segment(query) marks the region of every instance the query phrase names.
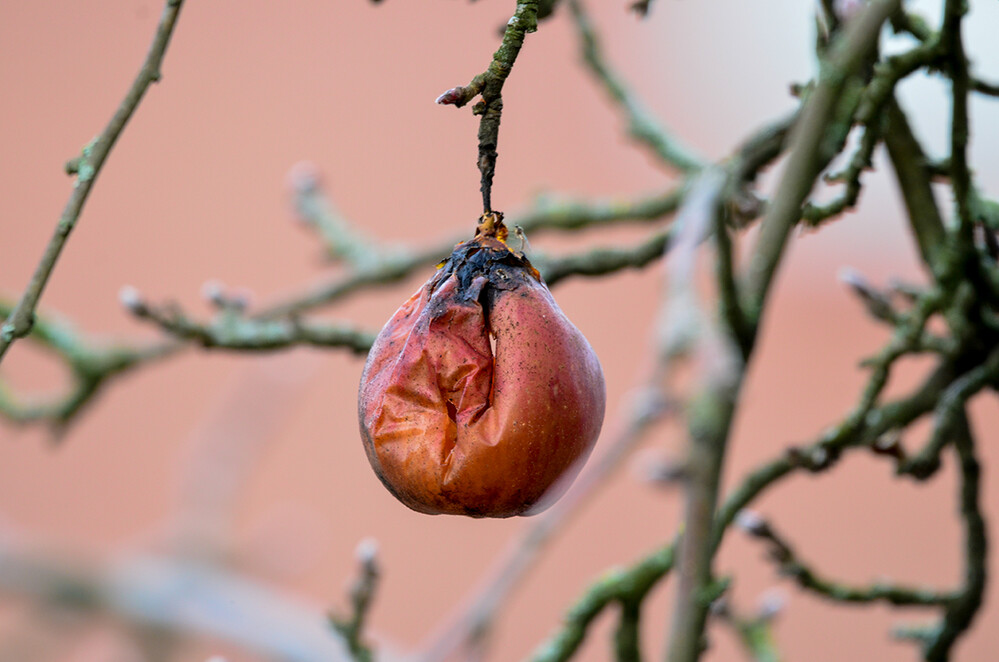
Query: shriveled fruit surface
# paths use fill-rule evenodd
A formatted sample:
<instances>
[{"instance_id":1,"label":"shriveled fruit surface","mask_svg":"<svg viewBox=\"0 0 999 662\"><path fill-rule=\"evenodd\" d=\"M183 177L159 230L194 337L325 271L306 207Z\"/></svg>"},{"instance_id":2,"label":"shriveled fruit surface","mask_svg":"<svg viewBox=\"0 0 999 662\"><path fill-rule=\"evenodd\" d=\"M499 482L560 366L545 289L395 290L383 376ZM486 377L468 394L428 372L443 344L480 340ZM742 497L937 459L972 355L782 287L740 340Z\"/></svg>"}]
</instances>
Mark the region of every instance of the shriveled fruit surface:
<instances>
[{"instance_id":1,"label":"shriveled fruit surface","mask_svg":"<svg viewBox=\"0 0 999 662\"><path fill-rule=\"evenodd\" d=\"M605 410L605 387L600 363L586 339L561 311L538 274L525 257L506 246L506 230L498 213L484 216L474 239L459 244L433 277L398 310L381 331L370 352L362 377L359 395L360 429L369 461L382 482L402 503L419 512L458 514L480 517L506 517L538 512L559 497L578 472L598 437Z\"/></svg>"}]
</instances>

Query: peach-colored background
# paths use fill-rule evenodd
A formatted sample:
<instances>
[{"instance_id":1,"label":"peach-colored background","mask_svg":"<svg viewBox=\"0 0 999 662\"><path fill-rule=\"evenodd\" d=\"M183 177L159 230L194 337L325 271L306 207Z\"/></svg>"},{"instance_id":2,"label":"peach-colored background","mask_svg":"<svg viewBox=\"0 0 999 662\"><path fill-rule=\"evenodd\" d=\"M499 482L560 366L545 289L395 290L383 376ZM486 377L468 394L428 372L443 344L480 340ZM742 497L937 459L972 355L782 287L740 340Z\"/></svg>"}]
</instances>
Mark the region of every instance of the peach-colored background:
<instances>
[{"instance_id":1,"label":"peach-colored background","mask_svg":"<svg viewBox=\"0 0 999 662\"><path fill-rule=\"evenodd\" d=\"M113 153L43 299L43 310L62 313L92 334L150 340L156 335L121 311L116 292L129 283L155 302L173 299L204 316L198 289L210 277L251 289L259 303L333 276L314 237L293 222L285 179L290 166L306 158L317 165L338 207L364 231L386 241L419 244L469 228L479 209L474 119L469 111L435 106L434 96L485 68L512 1L271 2L188 2L165 61L163 82L151 90ZM53 447L45 429L0 426L0 534L81 556L125 555L134 550L167 552L180 513L198 509L214 474L191 474L192 459L225 439L257 450L223 458L226 467L246 457L231 536L233 566L323 608L342 605L358 539L377 538L385 573L370 620L372 631L404 650L423 641L475 585L499 550L529 522L429 517L410 512L392 499L369 470L356 432L355 394L362 361L341 351L300 350L266 357L195 351L124 377ZM142 61L160 10L158 1L4 2L0 10L0 294L11 298L22 291L71 189L61 166L104 126ZM847 411L865 377L856 363L887 339L835 280L841 265L856 266L879 284L892 275L920 278L889 179L868 175L862 211L791 243L744 398L726 471L727 485L789 444L807 441ZM810 3L658 0L649 21L638 21L617 1L593 3L609 57L658 115L704 155L720 159L750 129L792 107L786 88L812 73ZM534 194L624 195L663 189L670 178L624 139L621 120L577 63L577 43L564 10L529 39L507 87L494 203L509 212L528 207ZM822 571L859 584L881 577L942 587L959 581L961 531L955 515L953 462L928 486L895 481L887 462L849 456L833 473L817 478L796 475L758 505ZM677 528L679 494L645 485L631 462L552 546L497 623L493 660L518 660L544 638L589 581L611 565L631 563L669 538ZM734 575L734 604L748 612L767 588L782 585L790 598L776 630L788 660L915 659L913 647L889 640L891 625L926 619L926 613L831 607L779 580L758 547L735 533L725 545L717 569ZM593 281L572 280L557 288L555 296L600 354L607 375L610 431L625 394L641 377L658 300L660 268ZM137 659L138 651L105 632L48 633L42 660ZM944 86L924 79L905 85L902 101L921 111L917 127L938 154L946 143ZM992 468L999 465L995 396L983 396L973 409L985 471L983 505L993 523L999 491ZM42 392L59 386L60 371L21 341L3 362L3 377L23 390ZM998 139L995 102L974 102L973 160L983 188L994 194L999 165L987 147ZM422 277L405 285L354 297L330 313L377 329ZM999 648L997 590L991 587L976 626L956 650L961 660L992 660ZM988 66L995 10L975 3L968 39L977 61ZM648 656L660 655L669 591L658 589L644 618ZM32 621L32 612L0 595L0 647ZM611 620L603 617L588 640L582 659L606 659ZM733 659L739 654L728 631L714 628L712 660ZM668 425L648 445L678 455L683 448L679 429ZM913 362L890 390L897 394L927 367ZM537 236L534 245L557 252L565 239ZM209 642L177 658L202 659L217 648ZM639 237L633 230L605 234L611 242ZM226 646L234 660L250 657Z\"/></svg>"}]
</instances>

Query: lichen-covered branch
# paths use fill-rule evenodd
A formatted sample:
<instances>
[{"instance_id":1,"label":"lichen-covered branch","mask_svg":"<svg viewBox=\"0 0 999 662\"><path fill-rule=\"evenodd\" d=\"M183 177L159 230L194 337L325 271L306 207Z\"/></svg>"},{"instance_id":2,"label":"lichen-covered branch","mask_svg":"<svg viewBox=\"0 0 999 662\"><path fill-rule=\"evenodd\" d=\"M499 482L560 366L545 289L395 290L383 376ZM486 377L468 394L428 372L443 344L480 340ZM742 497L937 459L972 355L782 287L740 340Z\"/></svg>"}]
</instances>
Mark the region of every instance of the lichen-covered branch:
<instances>
[{"instance_id":1,"label":"lichen-covered branch","mask_svg":"<svg viewBox=\"0 0 999 662\"><path fill-rule=\"evenodd\" d=\"M344 347L360 354L366 353L374 341L374 334L346 325L336 325L291 317L275 320L257 320L246 317L240 309L222 308L210 322L201 322L191 319L176 305L157 306L138 300L125 304L137 318L148 320L170 335L182 340L192 341L206 347L245 351L262 351L283 349L299 345L323 347Z\"/></svg>"},{"instance_id":2,"label":"lichen-covered branch","mask_svg":"<svg viewBox=\"0 0 999 662\"><path fill-rule=\"evenodd\" d=\"M969 240L972 232L971 195L971 176L967 160L967 147L969 135L968 96L970 81L962 34L962 20L967 10L967 3L956 0L946 0L944 7L944 20L941 29L941 45L946 55L946 66L951 80L952 102L950 141L950 179L953 190L959 231L965 240Z\"/></svg>"},{"instance_id":3,"label":"lichen-covered branch","mask_svg":"<svg viewBox=\"0 0 999 662\"><path fill-rule=\"evenodd\" d=\"M667 230L653 235L635 246L627 248L611 247L600 247L574 254L554 257L536 253L532 255L532 261L550 286L570 276L603 276L623 270L641 268L660 258L668 247L671 233Z\"/></svg>"},{"instance_id":4,"label":"lichen-covered branch","mask_svg":"<svg viewBox=\"0 0 999 662\"><path fill-rule=\"evenodd\" d=\"M683 198L682 186L664 193L631 199L586 201L582 200L542 198L529 210L506 220L509 227L518 227L528 233L546 230L572 231L630 221L654 221L664 218L676 210ZM448 255L456 243L468 238L467 234L454 236L429 247L383 254L382 258L318 286L266 306L253 315L258 319L275 319L303 313L328 304L369 287L395 283L415 273L418 269L438 263Z\"/></svg>"},{"instance_id":5,"label":"lichen-covered branch","mask_svg":"<svg viewBox=\"0 0 999 662\"><path fill-rule=\"evenodd\" d=\"M932 191L930 174L928 170L929 162L914 135L904 112L893 98L886 108L887 124L885 135L885 143L913 232L923 260L933 272L938 272L940 267L938 253L943 248L945 235L944 224Z\"/></svg>"},{"instance_id":6,"label":"lichen-covered branch","mask_svg":"<svg viewBox=\"0 0 999 662\"><path fill-rule=\"evenodd\" d=\"M962 410L955 440L960 475L959 484L959 511L964 527L964 581L960 592L948 604L941 624L927 640L923 658L928 662L943 662L949 659L951 647L970 626L981 606L987 581L988 540L984 518L980 507L981 477L981 468L976 455L975 446L965 414Z\"/></svg>"},{"instance_id":7,"label":"lichen-covered branch","mask_svg":"<svg viewBox=\"0 0 999 662\"><path fill-rule=\"evenodd\" d=\"M319 176L314 167L307 163L299 163L292 170L289 177L293 188L293 203L296 214L303 224L315 230L322 240L331 260L342 261L353 268L363 270L388 258L384 255L386 251L339 214L320 183Z\"/></svg>"},{"instance_id":8,"label":"lichen-covered branch","mask_svg":"<svg viewBox=\"0 0 999 662\"><path fill-rule=\"evenodd\" d=\"M879 581L867 587L857 587L824 577L801 559L783 536L779 534L769 522L751 511L741 511L736 521L739 527L749 535L768 543L768 557L777 564L781 574L792 579L803 589L835 602L864 604L882 602L897 606L918 606L937 607L949 604L955 597L955 593L908 587Z\"/></svg>"},{"instance_id":9,"label":"lichen-covered branch","mask_svg":"<svg viewBox=\"0 0 999 662\"><path fill-rule=\"evenodd\" d=\"M765 215L757 245L750 260L747 281L748 310L755 324L759 324L764 302L782 255L787 238L801 216L801 207L821 171L839 150L828 146L841 144L848 132L853 114L852 106L837 118L837 109L842 107L847 84L875 49L881 26L900 5L899 0L875 0L846 26L838 40L831 46L828 59L823 64L818 83L810 93L797 123L792 131L790 155L775 196Z\"/></svg>"},{"instance_id":10,"label":"lichen-covered branch","mask_svg":"<svg viewBox=\"0 0 999 662\"><path fill-rule=\"evenodd\" d=\"M80 158L73 161L69 170L76 176L72 193L57 224L55 232L47 245L26 289L14 308L0 326L0 362L11 344L29 333L35 321L35 312L41 296L64 246L77 222L96 180L110 152L150 85L161 78L161 65L182 5L182 0L168 0L162 13L153 42L138 75L104 131L85 147Z\"/></svg>"},{"instance_id":11,"label":"lichen-covered branch","mask_svg":"<svg viewBox=\"0 0 999 662\"><path fill-rule=\"evenodd\" d=\"M853 209L857 204L862 187L860 179L864 171L870 168L874 150L879 142L882 131L880 126L864 126L860 141L860 145L851 158L847 167L841 172L828 175L824 179L829 182L841 182L845 185L843 192L833 200L825 204L807 203L802 211L802 218L809 226L816 227L824 221L837 216L848 210Z\"/></svg>"},{"instance_id":12,"label":"lichen-covered branch","mask_svg":"<svg viewBox=\"0 0 999 662\"><path fill-rule=\"evenodd\" d=\"M590 586L583 595L568 611L564 618L562 627L548 640L539 646L529 658L531 662L564 662L573 656L583 641L592 622L607 606L614 603L623 604L643 600L656 583L672 569L674 564L674 545L669 545L655 552L630 568L610 571Z\"/></svg>"}]
</instances>

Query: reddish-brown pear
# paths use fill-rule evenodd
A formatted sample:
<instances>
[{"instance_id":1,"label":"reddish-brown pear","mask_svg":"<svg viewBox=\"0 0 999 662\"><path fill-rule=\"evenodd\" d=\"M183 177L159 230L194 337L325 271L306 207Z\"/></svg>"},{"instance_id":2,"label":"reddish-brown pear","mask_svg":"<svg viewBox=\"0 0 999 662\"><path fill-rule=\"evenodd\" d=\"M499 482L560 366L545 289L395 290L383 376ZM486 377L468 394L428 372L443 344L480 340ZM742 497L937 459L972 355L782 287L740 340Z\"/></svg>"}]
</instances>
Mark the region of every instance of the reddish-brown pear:
<instances>
[{"instance_id":1,"label":"reddish-brown pear","mask_svg":"<svg viewBox=\"0 0 999 662\"><path fill-rule=\"evenodd\" d=\"M369 354L359 389L360 431L369 461L382 482L403 504L422 513L498 517L529 514L544 508L560 496L578 472L598 437L605 411L605 387L600 363L586 339L560 310L540 276L525 257L506 246L506 231L499 213L484 215L474 239L459 244L430 280L405 302L382 329Z\"/></svg>"}]
</instances>

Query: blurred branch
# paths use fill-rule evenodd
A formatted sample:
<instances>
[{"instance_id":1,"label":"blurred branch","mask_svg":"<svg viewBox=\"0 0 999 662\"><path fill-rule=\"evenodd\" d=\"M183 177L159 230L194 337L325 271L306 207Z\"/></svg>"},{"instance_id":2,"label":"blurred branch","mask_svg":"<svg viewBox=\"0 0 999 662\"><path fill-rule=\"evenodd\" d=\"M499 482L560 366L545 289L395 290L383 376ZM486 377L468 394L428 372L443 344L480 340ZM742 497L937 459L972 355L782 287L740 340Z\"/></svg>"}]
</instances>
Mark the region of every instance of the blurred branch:
<instances>
[{"instance_id":1,"label":"blurred branch","mask_svg":"<svg viewBox=\"0 0 999 662\"><path fill-rule=\"evenodd\" d=\"M809 226L816 227L824 221L839 215L856 206L862 187L860 178L864 171L870 169L874 149L878 145L882 131L881 127L876 125L868 125L863 127L859 146L852 156L847 167L841 172L828 174L824 179L828 182L843 182L844 188L842 194L827 204L807 203L802 210L802 218ZM880 116L876 120L882 120Z\"/></svg>"},{"instance_id":2,"label":"blurred branch","mask_svg":"<svg viewBox=\"0 0 999 662\"><path fill-rule=\"evenodd\" d=\"M293 203L296 214L303 224L314 229L323 241L329 257L334 260L342 260L353 268L362 270L375 265L385 260L384 249L362 233L338 213L321 184L315 167L305 162L296 164L289 176L290 182L293 189Z\"/></svg>"},{"instance_id":3,"label":"blurred branch","mask_svg":"<svg viewBox=\"0 0 999 662\"><path fill-rule=\"evenodd\" d=\"M642 18L646 18L651 10L653 0L633 0L628 7Z\"/></svg>"},{"instance_id":4,"label":"blurred branch","mask_svg":"<svg viewBox=\"0 0 999 662\"><path fill-rule=\"evenodd\" d=\"M377 557L377 543L371 539L365 539L359 543L356 554L361 571L350 589L351 615L345 618L331 613L330 620L335 630L342 635L355 662L370 662L374 659L372 651L365 645L362 639L363 628L367 614L373 599L380 573Z\"/></svg>"},{"instance_id":5,"label":"blurred branch","mask_svg":"<svg viewBox=\"0 0 999 662\"><path fill-rule=\"evenodd\" d=\"M970 82L962 35L962 20L968 8L963 1L947 0L944 4L944 18L940 33L941 44L946 54L946 67L951 80L952 100L950 143L950 180L954 195L958 232L962 238L970 243L972 230L972 216L970 208L972 200L971 176L967 160L967 148L969 132L968 95Z\"/></svg>"},{"instance_id":6,"label":"blurred branch","mask_svg":"<svg viewBox=\"0 0 999 662\"><path fill-rule=\"evenodd\" d=\"M452 88L438 97L437 103L461 108L477 96L481 96L481 100L473 107L473 114L481 117L478 135L478 166L480 171L484 213L492 212L491 192L497 154L498 135L503 105L501 93L505 82L510 73L527 34L536 32L539 0L518 0L515 13L507 23L502 42L486 71L474 77L468 86Z\"/></svg>"},{"instance_id":7,"label":"blurred branch","mask_svg":"<svg viewBox=\"0 0 999 662\"><path fill-rule=\"evenodd\" d=\"M774 620L782 604L772 598L762 605L757 614L748 617L735 613L724 596L712 605L712 615L732 628L749 659L755 662L778 662L781 658L778 650L773 631Z\"/></svg>"},{"instance_id":8,"label":"blurred branch","mask_svg":"<svg viewBox=\"0 0 999 662\"><path fill-rule=\"evenodd\" d=\"M711 539L722 468L732 417L744 373L742 354L735 346L734 338L704 320L697 331L697 341L703 364L686 409L689 441L685 464L683 522L677 549L677 586L668 638L667 661L674 662L698 659L702 646L701 639L709 605L707 598L712 582L712 558ZM698 207L691 209L691 221L700 224L704 233L719 227L716 216L722 213L721 195L725 179L704 179ZM673 287L676 276L670 278Z\"/></svg>"},{"instance_id":9,"label":"blurred branch","mask_svg":"<svg viewBox=\"0 0 999 662\"><path fill-rule=\"evenodd\" d=\"M119 343L100 344L85 338L70 325L47 316L37 315L28 339L53 354L65 364L71 375L72 385L68 391L61 395L42 402L26 402L0 380L0 414L16 423L50 422L58 433L97 396L111 379L141 365L168 357L181 348L178 343L166 342L143 345L131 345ZM0 301L0 315L8 314L14 309L10 304Z\"/></svg>"},{"instance_id":10,"label":"blurred branch","mask_svg":"<svg viewBox=\"0 0 999 662\"><path fill-rule=\"evenodd\" d=\"M630 248L610 247L600 247L574 254L555 257L550 257L544 254L535 253L530 256L533 263L539 270L550 287L568 277L576 275L592 277L605 275L630 268L641 268L660 258L668 248L671 232L667 230L654 233L649 238Z\"/></svg>"},{"instance_id":11,"label":"blurred branch","mask_svg":"<svg viewBox=\"0 0 999 662\"><path fill-rule=\"evenodd\" d=\"M929 162L914 135L904 112L895 100L891 99L887 108L887 123L885 142L899 188L906 207L908 218L924 261L934 273L938 272L940 263L938 252L943 248L945 232L943 222L931 186L931 176L928 170Z\"/></svg>"},{"instance_id":12,"label":"blurred branch","mask_svg":"<svg viewBox=\"0 0 999 662\"><path fill-rule=\"evenodd\" d=\"M988 385L999 383L999 350L995 350L985 361L954 381L940 396L934 411L935 422L930 439L922 450L914 456L903 460L899 463L898 472L922 480L931 476L940 468L940 455L946 446L959 437L965 434L962 430L965 426L965 407L969 399Z\"/></svg>"},{"instance_id":13,"label":"blurred branch","mask_svg":"<svg viewBox=\"0 0 999 662\"><path fill-rule=\"evenodd\" d=\"M617 569L609 571L587 589L581 598L569 608L558 631L536 649L529 658L533 662L564 662L574 655L585 638L588 628L605 607L613 603L625 604L642 601L654 585L674 567L674 545L669 545L657 551L628 569Z\"/></svg>"},{"instance_id":14,"label":"blurred branch","mask_svg":"<svg viewBox=\"0 0 999 662\"><path fill-rule=\"evenodd\" d=\"M291 662L348 662L352 659L343 644L317 616L320 607L296 601L264 585L204 564L151 556L118 557L111 564L90 564L49 555L34 549L18 549L0 538L0 590L9 595L17 595L58 605L64 609L86 613L106 614L137 627L151 627L184 635L208 636L232 643L270 659Z\"/></svg>"},{"instance_id":15,"label":"blurred branch","mask_svg":"<svg viewBox=\"0 0 999 662\"><path fill-rule=\"evenodd\" d=\"M661 161L674 167L683 173L690 174L702 168L705 162L658 123L639 103L618 76L606 63L599 41L582 0L569 0L569 5L581 43L583 60L614 102L621 108L628 120L628 131L632 138L650 148Z\"/></svg>"},{"instance_id":16,"label":"blurred branch","mask_svg":"<svg viewBox=\"0 0 999 662\"><path fill-rule=\"evenodd\" d=\"M792 131L790 154L774 199L766 212L747 276L749 314L755 325L759 325L765 300L791 230L800 218L802 204L811 190L818 175L836 152L828 147L830 143L839 144L849 128L850 119L837 118L837 110L844 102L842 96L847 84L874 51L882 24L900 5L899 0L874 0L852 19L830 48L828 58L822 65L818 83L808 97L798 121ZM852 108L846 118L853 115Z\"/></svg>"},{"instance_id":17,"label":"blurred branch","mask_svg":"<svg viewBox=\"0 0 999 662\"><path fill-rule=\"evenodd\" d=\"M349 326L325 324L293 317L282 320L257 320L244 316L242 310L223 307L210 322L205 323L192 320L176 305L157 307L140 300L129 308L137 318L151 321L163 331L179 339L195 342L205 347L245 351L269 351L303 345L322 347L345 347L359 354L365 354L373 342L375 335Z\"/></svg>"},{"instance_id":18,"label":"blurred branch","mask_svg":"<svg viewBox=\"0 0 999 662\"><path fill-rule=\"evenodd\" d=\"M682 200L683 194L682 187L664 193L628 200L591 201L540 199L533 209L506 220L509 227L519 227L526 232L554 229L565 231L635 220L650 221L660 219L674 212ZM438 263L447 256L458 242L467 239L467 235L459 235L429 247L384 256L376 263L340 276L329 282L302 293L293 295L263 308L253 316L257 319L274 319L300 313L338 300L368 287L397 282L413 274L420 268Z\"/></svg>"},{"instance_id":19,"label":"blurred branch","mask_svg":"<svg viewBox=\"0 0 999 662\"><path fill-rule=\"evenodd\" d=\"M161 64L182 5L182 0L167 0L151 46L137 77L103 132L84 148L82 155L66 169L76 176L73 191L63 211L54 233L25 291L0 328L0 362L12 343L28 334L35 322L35 313L39 300L71 231L75 226L96 180L110 152L150 85L161 78Z\"/></svg>"},{"instance_id":20,"label":"blurred branch","mask_svg":"<svg viewBox=\"0 0 999 662\"><path fill-rule=\"evenodd\" d=\"M985 523L979 504L981 471L965 412L961 410L955 442L960 473L959 488L960 513L964 524L964 581L959 593L947 606L942 623L927 640L923 658L928 662L943 662L949 659L951 648L958 638L968 629L982 604L987 578L988 541Z\"/></svg>"}]
</instances>

